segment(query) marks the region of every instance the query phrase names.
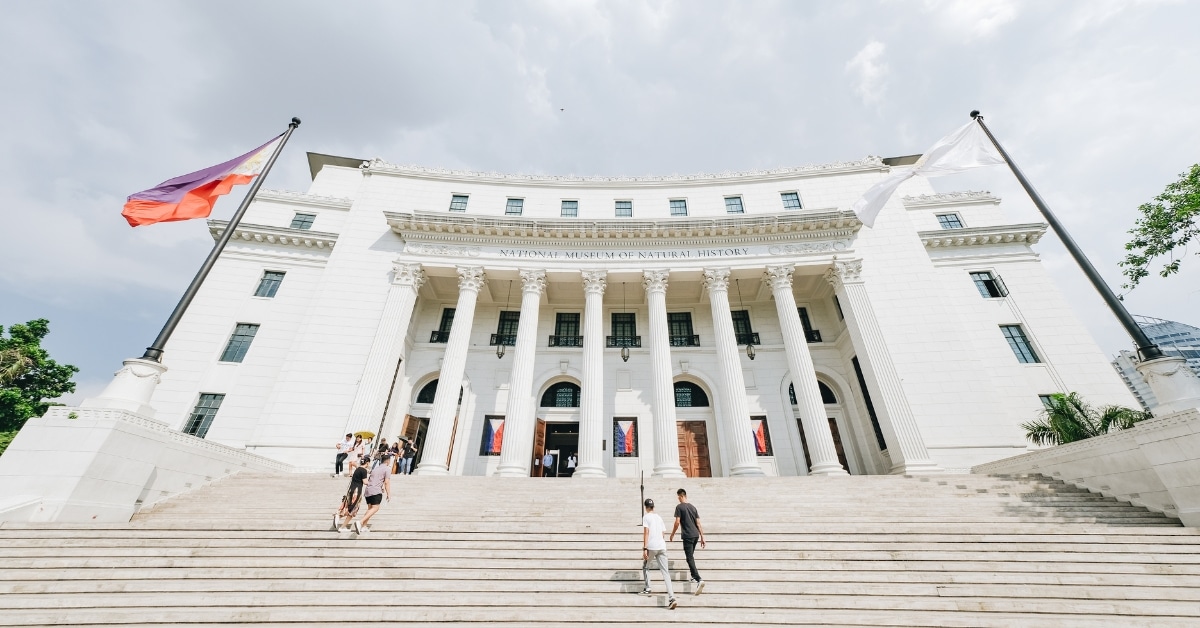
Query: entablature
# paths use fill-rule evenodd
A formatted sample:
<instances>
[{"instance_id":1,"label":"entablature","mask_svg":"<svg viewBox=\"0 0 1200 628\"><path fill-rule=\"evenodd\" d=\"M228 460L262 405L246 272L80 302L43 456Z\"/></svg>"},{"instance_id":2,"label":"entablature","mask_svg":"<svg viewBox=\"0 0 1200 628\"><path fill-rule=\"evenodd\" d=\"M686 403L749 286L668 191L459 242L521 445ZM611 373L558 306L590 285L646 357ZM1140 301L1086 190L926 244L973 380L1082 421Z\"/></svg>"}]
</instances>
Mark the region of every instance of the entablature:
<instances>
[{"instance_id":1,"label":"entablature","mask_svg":"<svg viewBox=\"0 0 1200 628\"><path fill-rule=\"evenodd\" d=\"M539 219L479 216L424 212L384 212L388 224L394 232L407 240L452 239L456 242L496 244L529 244L533 239L543 246L556 242L565 246L584 239L589 247L626 246L631 240L657 242L663 244L728 244L820 239L849 239L863 226L852 211L822 210L763 215L741 215L719 218L668 218L652 220L617 219L597 220L563 219Z\"/></svg>"},{"instance_id":2,"label":"entablature","mask_svg":"<svg viewBox=\"0 0 1200 628\"><path fill-rule=\"evenodd\" d=\"M241 223L237 226L231 239L289 246L313 248L329 250L333 248L338 238L338 234L306 230ZM209 232L216 241L225 230L229 221L215 220L208 220Z\"/></svg>"},{"instance_id":3,"label":"entablature","mask_svg":"<svg viewBox=\"0 0 1200 628\"><path fill-rule=\"evenodd\" d=\"M1019 243L1031 245L1036 244L1045 233L1048 225L1044 223L1023 224L924 231L918 234L926 248L940 248Z\"/></svg>"},{"instance_id":4,"label":"entablature","mask_svg":"<svg viewBox=\"0 0 1200 628\"><path fill-rule=\"evenodd\" d=\"M284 190L272 190L260 189L256 195L255 200L285 203L291 205L299 205L319 208L339 210L349 210L354 200L347 198L320 196Z\"/></svg>"},{"instance_id":5,"label":"entablature","mask_svg":"<svg viewBox=\"0 0 1200 628\"><path fill-rule=\"evenodd\" d=\"M906 196L901 199L907 209L987 204L997 205L1002 200L988 191L963 191L957 192L911 196Z\"/></svg>"}]
</instances>

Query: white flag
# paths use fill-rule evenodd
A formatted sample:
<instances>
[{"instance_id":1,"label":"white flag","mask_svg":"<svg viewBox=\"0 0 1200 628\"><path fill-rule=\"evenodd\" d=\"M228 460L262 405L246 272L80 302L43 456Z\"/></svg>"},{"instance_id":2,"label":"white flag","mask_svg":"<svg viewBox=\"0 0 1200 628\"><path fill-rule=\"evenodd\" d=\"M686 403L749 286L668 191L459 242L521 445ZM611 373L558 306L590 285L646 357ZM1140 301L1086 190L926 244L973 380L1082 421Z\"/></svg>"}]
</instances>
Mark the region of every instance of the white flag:
<instances>
[{"instance_id":1,"label":"white flag","mask_svg":"<svg viewBox=\"0 0 1200 628\"><path fill-rule=\"evenodd\" d=\"M895 171L883 180L867 190L859 200L850 208L866 226L872 227L877 216L886 203L903 182L915 175L936 176L955 173L978 167L1002 164L1004 161L978 124L973 120L940 140L922 155L911 169Z\"/></svg>"}]
</instances>

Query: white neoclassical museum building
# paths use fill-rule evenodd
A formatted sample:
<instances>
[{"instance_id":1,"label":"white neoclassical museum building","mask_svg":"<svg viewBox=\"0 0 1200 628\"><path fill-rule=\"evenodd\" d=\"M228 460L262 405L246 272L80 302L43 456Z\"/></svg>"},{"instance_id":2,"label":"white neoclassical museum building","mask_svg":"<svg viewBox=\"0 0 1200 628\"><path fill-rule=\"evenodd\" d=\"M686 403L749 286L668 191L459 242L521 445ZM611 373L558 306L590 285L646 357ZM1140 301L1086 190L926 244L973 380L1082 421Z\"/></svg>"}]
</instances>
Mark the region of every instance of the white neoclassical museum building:
<instances>
[{"instance_id":1,"label":"white neoclassical museum building","mask_svg":"<svg viewBox=\"0 0 1200 628\"><path fill-rule=\"evenodd\" d=\"M935 194L924 179L912 179L885 207L874 228L865 228L847 208L891 169L878 159L748 173L630 178L535 176L450 171L310 154L313 183L307 194L262 190L165 350L166 372L151 401L157 417L186 432L307 468L332 470L335 443L348 431L417 438L420 474L519 476L566 473L566 459L577 451L577 477L875 474L956 471L1028 450L1021 423L1035 418L1046 394L1075 390L1094 403L1137 404L1047 274L1034 249L1046 225L1013 223L989 193ZM555 467L545 472L538 461L549 451ZM214 237L226 223L211 221Z\"/></svg>"}]
</instances>

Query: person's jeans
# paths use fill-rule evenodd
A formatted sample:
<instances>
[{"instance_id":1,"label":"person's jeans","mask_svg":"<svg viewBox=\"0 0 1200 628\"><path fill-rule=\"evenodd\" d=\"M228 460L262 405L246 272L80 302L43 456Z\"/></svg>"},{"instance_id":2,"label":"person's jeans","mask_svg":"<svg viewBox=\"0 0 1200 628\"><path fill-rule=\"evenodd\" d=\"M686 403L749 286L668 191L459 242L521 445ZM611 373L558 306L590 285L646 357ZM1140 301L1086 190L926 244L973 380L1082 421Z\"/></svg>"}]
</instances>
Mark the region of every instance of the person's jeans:
<instances>
[{"instance_id":1,"label":"person's jeans","mask_svg":"<svg viewBox=\"0 0 1200 628\"><path fill-rule=\"evenodd\" d=\"M691 578L698 581L701 579L696 566L694 558L694 551L699 542L699 538L692 538L682 537L683 547L686 559L690 572Z\"/></svg>"},{"instance_id":2,"label":"person's jeans","mask_svg":"<svg viewBox=\"0 0 1200 628\"><path fill-rule=\"evenodd\" d=\"M412 470L412 466L414 458L409 458L405 457L407 458L403 458L402 474L411 474Z\"/></svg>"},{"instance_id":3,"label":"person's jeans","mask_svg":"<svg viewBox=\"0 0 1200 628\"><path fill-rule=\"evenodd\" d=\"M663 550L647 550L648 559L644 561L642 570L644 579L645 589L649 590L651 588L649 571L656 562L657 566L663 577L669 598L674 598L673 590L666 551L664 548Z\"/></svg>"},{"instance_id":4,"label":"person's jeans","mask_svg":"<svg viewBox=\"0 0 1200 628\"><path fill-rule=\"evenodd\" d=\"M343 474L343 468L344 462L348 456L348 453L338 453L335 460L335 473L339 475Z\"/></svg>"}]
</instances>

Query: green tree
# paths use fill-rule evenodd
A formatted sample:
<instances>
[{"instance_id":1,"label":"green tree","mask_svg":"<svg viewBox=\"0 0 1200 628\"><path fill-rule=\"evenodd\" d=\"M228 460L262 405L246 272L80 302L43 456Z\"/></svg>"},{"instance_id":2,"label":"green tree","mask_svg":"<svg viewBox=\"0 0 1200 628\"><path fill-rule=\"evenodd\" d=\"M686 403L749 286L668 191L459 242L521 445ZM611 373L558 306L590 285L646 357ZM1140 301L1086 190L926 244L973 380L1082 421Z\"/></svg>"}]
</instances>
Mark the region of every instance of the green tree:
<instances>
[{"instance_id":1,"label":"green tree","mask_svg":"<svg viewBox=\"0 0 1200 628\"><path fill-rule=\"evenodd\" d=\"M1167 255L1168 260L1158 274L1164 278L1178 272L1188 244L1200 235L1200 225L1196 222L1200 213L1200 164L1196 164L1188 171L1181 174L1179 180L1168 185L1160 195L1156 196L1153 202L1142 204L1137 210L1142 214L1135 222L1135 228L1129 231L1134 238L1124 246L1129 252L1120 264L1128 281L1123 287L1130 290L1149 274L1149 267L1154 258Z\"/></svg>"},{"instance_id":2,"label":"green tree","mask_svg":"<svg viewBox=\"0 0 1200 628\"><path fill-rule=\"evenodd\" d=\"M1075 392L1065 394L1052 394L1049 406L1043 410L1039 419L1022 425L1028 439L1038 445L1060 445L1085 439L1132 427L1139 422L1154 417L1150 412L1119 406L1107 406L1097 409L1088 404Z\"/></svg>"},{"instance_id":3,"label":"green tree","mask_svg":"<svg viewBox=\"0 0 1200 628\"><path fill-rule=\"evenodd\" d=\"M6 338L0 325L0 432L19 430L28 418L42 415L50 405L49 401L75 390L75 384L70 380L79 369L71 365L61 365L50 358L48 352L41 347L41 342L49 332L49 322L43 318L23 324L12 325Z\"/></svg>"}]
</instances>

